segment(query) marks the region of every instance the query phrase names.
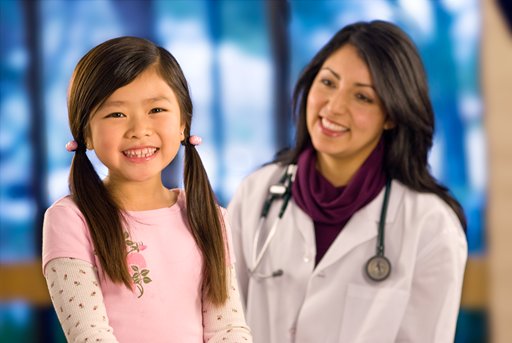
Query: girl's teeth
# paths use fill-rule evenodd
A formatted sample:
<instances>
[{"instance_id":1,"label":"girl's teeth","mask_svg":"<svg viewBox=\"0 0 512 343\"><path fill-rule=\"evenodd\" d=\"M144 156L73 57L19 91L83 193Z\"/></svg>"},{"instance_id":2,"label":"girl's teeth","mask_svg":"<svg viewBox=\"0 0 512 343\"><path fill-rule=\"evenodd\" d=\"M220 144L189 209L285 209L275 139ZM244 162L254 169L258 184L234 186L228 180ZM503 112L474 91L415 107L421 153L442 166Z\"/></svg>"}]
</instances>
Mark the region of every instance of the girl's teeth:
<instances>
[{"instance_id":1,"label":"girl's teeth","mask_svg":"<svg viewBox=\"0 0 512 343\"><path fill-rule=\"evenodd\" d=\"M325 118L322 118L321 121L322 125L329 130L339 132L348 131L348 129L340 125L334 123L330 121Z\"/></svg>"},{"instance_id":2,"label":"girl's teeth","mask_svg":"<svg viewBox=\"0 0 512 343\"><path fill-rule=\"evenodd\" d=\"M157 149L155 148L141 148L143 149L138 149L128 150L123 153L128 157L133 158L135 157L138 158L143 158L148 157L152 155L156 152Z\"/></svg>"}]
</instances>

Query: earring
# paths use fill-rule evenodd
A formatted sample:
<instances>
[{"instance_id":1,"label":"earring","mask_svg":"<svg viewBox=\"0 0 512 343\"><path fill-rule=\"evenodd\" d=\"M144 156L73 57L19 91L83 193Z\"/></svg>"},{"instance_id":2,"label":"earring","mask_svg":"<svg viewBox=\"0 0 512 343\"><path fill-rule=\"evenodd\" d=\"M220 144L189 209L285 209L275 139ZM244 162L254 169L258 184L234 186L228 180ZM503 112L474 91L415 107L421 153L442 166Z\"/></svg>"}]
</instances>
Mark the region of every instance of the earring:
<instances>
[{"instance_id":1,"label":"earring","mask_svg":"<svg viewBox=\"0 0 512 343\"><path fill-rule=\"evenodd\" d=\"M383 127L385 131L386 130L389 130L394 128L395 126L396 125L392 122L386 122Z\"/></svg>"}]
</instances>

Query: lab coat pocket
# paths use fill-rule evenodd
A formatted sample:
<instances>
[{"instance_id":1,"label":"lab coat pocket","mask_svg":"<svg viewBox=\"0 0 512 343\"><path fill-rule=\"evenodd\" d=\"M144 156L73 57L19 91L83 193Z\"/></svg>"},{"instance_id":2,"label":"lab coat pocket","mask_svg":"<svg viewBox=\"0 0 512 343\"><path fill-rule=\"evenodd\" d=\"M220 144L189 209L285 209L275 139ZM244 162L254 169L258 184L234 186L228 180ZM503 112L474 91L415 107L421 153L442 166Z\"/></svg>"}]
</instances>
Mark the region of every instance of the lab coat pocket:
<instances>
[{"instance_id":1,"label":"lab coat pocket","mask_svg":"<svg viewBox=\"0 0 512 343\"><path fill-rule=\"evenodd\" d=\"M394 288L383 288L354 284L349 284L347 290L344 309L341 321L339 337L337 342L349 342L353 343L372 342L394 342L405 310L409 292Z\"/></svg>"}]
</instances>

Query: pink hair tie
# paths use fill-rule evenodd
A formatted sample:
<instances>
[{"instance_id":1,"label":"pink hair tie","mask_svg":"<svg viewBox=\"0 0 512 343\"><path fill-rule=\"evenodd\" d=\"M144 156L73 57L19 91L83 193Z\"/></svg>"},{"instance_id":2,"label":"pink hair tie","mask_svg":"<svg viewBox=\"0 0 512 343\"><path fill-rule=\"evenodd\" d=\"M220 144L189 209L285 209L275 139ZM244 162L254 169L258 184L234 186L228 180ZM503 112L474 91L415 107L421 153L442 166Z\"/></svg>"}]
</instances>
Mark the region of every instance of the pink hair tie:
<instances>
[{"instance_id":1,"label":"pink hair tie","mask_svg":"<svg viewBox=\"0 0 512 343\"><path fill-rule=\"evenodd\" d=\"M73 140L74 141L69 141L65 146L65 147L68 152L72 152L76 151L78 147L78 143L77 142Z\"/></svg>"},{"instance_id":2,"label":"pink hair tie","mask_svg":"<svg viewBox=\"0 0 512 343\"><path fill-rule=\"evenodd\" d=\"M200 145L202 142L202 138L199 136L193 135L189 137L189 143L195 146Z\"/></svg>"}]
</instances>

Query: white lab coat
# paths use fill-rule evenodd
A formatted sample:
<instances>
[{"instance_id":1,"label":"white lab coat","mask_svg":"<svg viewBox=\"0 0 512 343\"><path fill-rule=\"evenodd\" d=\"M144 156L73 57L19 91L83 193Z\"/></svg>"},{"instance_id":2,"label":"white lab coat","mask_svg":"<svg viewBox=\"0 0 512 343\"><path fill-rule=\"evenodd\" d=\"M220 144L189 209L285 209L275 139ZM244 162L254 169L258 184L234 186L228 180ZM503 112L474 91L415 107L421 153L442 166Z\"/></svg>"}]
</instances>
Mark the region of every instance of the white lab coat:
<instances>
[{"instance_id":1,"label":"white lab coat","mask_svg":"<svg viewBox=\"0 0 512 343\"><path fill-rule=\"evenodd\" d=\"M436 195L416 193L395 180L392 183L385 229L385 255L392 264L391 276L380 283L368 279L365 272L366 261L376 253L377 230L384 191L352 217L314 269L315 251L314 223L291 199L268 250L256 272L260 277L251 277L248 268L252 267L253 238L259 222L261 211L269 186L277 183L285 169L274 164L264 167L247 177L237 191L228 208L228 215L232 228L237 270L247 321L252 330L255 343L276 343L295 342L299 343L364 342L453 342L467 252L466 239L459 221L449 206ZM263 228L264 236L276 218L282 201L275 200ZM260 278L280 269L284 270L281 276Z\"/></svg>"}]
</instances>

